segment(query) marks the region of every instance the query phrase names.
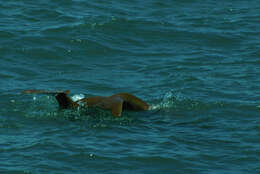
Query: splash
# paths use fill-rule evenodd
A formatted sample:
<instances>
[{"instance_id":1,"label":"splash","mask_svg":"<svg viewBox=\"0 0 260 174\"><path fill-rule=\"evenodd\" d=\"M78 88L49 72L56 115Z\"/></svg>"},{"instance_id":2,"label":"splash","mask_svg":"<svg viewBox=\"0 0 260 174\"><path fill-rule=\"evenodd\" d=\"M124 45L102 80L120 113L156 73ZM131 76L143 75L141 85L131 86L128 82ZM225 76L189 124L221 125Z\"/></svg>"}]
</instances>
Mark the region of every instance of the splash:
<instances>
[{"instance_id":1,"label":"splash","mask_svg":"<svg viewBox=\"0 0 260 174\"><path fill-rule=\"evenodd\" d=\"M53 97L49 96L33 96L31 101L25 102L27 103L22 103L21 106L17 106L20 111L22 107L23 109L26 104L26 108L23 110L24 114L25 117L30 118L40 119L53 118L58 117L58 114L56 105L56 101Z\"/></svg>"},{"instance_id":2,"label":"splash","mask_svg":"<svg viewBox=\"0 0 260 174\"><path fill-rule=\"evenodd\" d=\"M84 98L86 96L83 94L76 94L71 97L74 102L80 100Z\"/></svg>"},{"instance_id":3,"label":"splash","mask_svg":"<svg viewBox=\"0 0 260 174\"><path fill-rule=\"evenodd\" d=\"M176 94L172 91L170 91L166 93L163 97L160 103L155 104L151 104L150 109L153 110L158 110L172 107L173 106L176 99Z\"/></svg>"},{"instance_id":4,"label":"splash","mask_svg":"<svg viewBox=\"0 0 260 174\"><path fill-rule=\"evenodd\" d=\"M208 110L211 106L215 105L211 103L206 103L201 101L192 99L186 96L182 93L178 91L169 91L162 97L156 100L158 101L153 103L155 104L151 104L150 109L156 111L156 114L159 110L159 112L163 111L169 113L167 112L185 111L195 111Z\"/></svg>"}]
</instances>

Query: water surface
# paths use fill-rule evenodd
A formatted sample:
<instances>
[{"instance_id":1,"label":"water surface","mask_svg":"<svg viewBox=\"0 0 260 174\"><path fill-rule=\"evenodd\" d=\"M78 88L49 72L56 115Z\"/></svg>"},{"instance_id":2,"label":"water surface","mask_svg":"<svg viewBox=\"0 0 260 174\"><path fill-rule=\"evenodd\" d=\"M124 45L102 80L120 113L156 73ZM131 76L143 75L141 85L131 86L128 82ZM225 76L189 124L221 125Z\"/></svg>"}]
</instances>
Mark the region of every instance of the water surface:
<instances>
[{"instance_id":1,"label":"water surface","mask_svg":"<svg viewBox=\"0 0 260 174\"><path fill-rule=\"evenodd\" d=\"M234 174L256 174L260 172L260 120L259 116L260 110L260 58L259 25L260 4L256 1L249 2L238 0L230 2L221 0L216 2L210 1L192 0L161 1L155 0L145 1L85 1L81 0L49 1L25 1L12 0L0 2L0 107L0 172L8 174L27 173L33 174L54 173L70 174L79 173L153 173ZM20 92L27 89L70 90L72 97L99 95L107 96L119 92L129 92L147 101L153 109L146 112L124 112L121 118L115 118L107 111L95 110L89 115L83 109L60 111L54 97L42 95L25 95Z\"/></svg>"}]
</instances>

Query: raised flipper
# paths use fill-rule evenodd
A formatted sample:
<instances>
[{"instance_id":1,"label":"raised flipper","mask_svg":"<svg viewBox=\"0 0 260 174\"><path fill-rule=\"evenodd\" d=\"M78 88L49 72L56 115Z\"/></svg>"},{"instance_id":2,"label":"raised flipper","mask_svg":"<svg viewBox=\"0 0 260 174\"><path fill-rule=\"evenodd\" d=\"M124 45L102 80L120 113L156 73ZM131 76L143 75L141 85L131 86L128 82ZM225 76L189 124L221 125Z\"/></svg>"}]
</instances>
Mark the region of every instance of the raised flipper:
<instances>
[{"instance_id":1,"label":"raised flipper","mask_svg":"<svg viewBox=\"0 0 260 174\"><path fill-rule=\"evenodd\" d=\"M147 110L149 109L149 105L145 102L139 98L131 94L127 93L118 93L120 94L116 94L110 97L112 97L112 98L116 96L118 96L123 99L123 109L138 111L139 110Z\"/></svg>"},{"instance_id":2,"label":"raised flipper","mask_svg":"<svg viewBox=\"0 0 260 174\"><path fill-rule=\"evenodd\" d=\"M39 90L26 90L22 92L25 94L44 94L55 95L59 93L62 93L69 94L70 91L69 90L63 91L53 91Z\"/></svg>"}]
</instances>

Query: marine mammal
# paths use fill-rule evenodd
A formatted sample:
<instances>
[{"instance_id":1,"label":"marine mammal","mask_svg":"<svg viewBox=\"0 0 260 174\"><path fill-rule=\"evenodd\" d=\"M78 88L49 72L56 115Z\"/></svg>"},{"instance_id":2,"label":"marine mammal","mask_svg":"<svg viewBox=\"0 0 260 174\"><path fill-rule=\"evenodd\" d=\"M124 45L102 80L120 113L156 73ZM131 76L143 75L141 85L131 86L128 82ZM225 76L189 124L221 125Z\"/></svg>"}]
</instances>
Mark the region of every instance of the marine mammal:
<instances>
[{"instance_id":1,"label":"marine mammal","mask_svg":"<svg viewBox=\"0 0 260 174\"><path fill-rule=\"evenodd\" d=\"M142 111L148 110L149 106L146 102L139 98L129 93L119 93L109 96L98 96L83 98L79 100L75 101L74 101L68 96L69 92L69 90L63 91L56 91L34 90L26 90L22 93L29 94L43 94L54 95L57 101L58 101L59 107L63 109L76 108L80 106L81 105L88 107L97 107L102 109L111 110L112 115L118 117L122 116L121 115L123 110Z\"/></svg>"}]
</instances>

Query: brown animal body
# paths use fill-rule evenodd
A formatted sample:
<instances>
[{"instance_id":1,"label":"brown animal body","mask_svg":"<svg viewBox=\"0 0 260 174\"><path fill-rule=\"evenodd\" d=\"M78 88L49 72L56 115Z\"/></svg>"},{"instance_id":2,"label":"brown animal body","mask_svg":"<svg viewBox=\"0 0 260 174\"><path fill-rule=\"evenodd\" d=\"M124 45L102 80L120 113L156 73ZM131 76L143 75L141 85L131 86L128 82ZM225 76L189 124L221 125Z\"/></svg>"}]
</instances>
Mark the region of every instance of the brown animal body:
<instances>
[{"instance_id":1,"label":"brown animal body","mask_svg":"<svg viewBox=\"0 0 260 174\"><path fill-rule=\"evenodd\" d=\"M75 101L74 101L66 94L69 94L69 91L54 91L34 90L27 90L23 93L30 94L36 93L39 94L48 94L55 95L56 98L59 104L59 107L63 109L73 108L77 108L80 104L81 105L88 107L97 107L103 109L111 110L113 116L120 117L122 113L123 110L142 111L147 110L149 109L149 105L145 102L139 98L131 94L127 93L121 93L115 94L111 96L97 96L85 98Z\"/></svg>"}]
</instances>

